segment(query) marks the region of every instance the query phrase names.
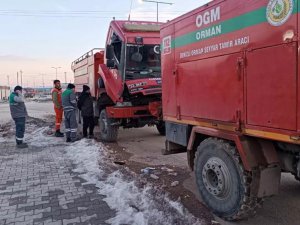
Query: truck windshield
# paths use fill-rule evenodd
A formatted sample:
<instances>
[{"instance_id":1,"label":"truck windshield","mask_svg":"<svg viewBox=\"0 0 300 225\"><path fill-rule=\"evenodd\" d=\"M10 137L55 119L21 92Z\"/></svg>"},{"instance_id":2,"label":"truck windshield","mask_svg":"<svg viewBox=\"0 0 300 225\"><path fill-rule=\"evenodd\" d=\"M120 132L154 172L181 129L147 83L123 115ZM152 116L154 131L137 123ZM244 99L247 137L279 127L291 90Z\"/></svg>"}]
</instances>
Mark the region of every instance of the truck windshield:
<instances>
[{"instance_id":1,"label":"truck windshield","mask_svg":"<svg viewBox=\"0 0 300 225\"><path fill-rule=\"evenodd\" d=\"M126 58L126 79L135 79L151 77L160 77L161 75L161 62L160 49L160 45L137 45L129 44L127 45Z\"/></svg>"}]
</instances>

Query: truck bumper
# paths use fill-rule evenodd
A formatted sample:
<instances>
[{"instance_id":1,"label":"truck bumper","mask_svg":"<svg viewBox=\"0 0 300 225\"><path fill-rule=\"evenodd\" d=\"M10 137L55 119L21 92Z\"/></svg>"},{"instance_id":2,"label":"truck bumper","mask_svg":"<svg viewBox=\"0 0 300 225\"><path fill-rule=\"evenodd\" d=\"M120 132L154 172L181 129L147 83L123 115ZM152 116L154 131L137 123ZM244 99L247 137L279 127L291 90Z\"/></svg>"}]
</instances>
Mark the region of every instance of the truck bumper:
<instances>
[{"instance_id":1,"label":"truck bumper","mask_svg":"<svg viewBox=\"0 0 300 225\"><path fill-rule=\"evenodd\" d=\"M151 102L153 103L149 103L149 105L140 106L120 107L113 106L109 107L106 108L107 113L108 117L117 119L130 118L150 117L155 117L159 118L161 115L161 102Z\"/></svg>"}]
</instances>

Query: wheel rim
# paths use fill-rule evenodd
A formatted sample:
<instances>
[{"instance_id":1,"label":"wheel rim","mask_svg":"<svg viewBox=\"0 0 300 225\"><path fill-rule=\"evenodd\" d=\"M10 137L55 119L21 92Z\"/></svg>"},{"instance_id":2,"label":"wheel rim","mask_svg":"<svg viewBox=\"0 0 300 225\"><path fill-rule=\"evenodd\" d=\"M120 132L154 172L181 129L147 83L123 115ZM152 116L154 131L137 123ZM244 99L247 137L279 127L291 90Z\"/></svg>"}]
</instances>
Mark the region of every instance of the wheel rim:
<instances>
[{"instance_id":1,"label":"wheel rim","mask_svg":"<svg viewBox=\"0 0 300 225\"><path fill-rule=\"evenodd\" d=\"M211 194L217 198L222 200L226 198L229 195L231 182L231 175L230 175L228 167L226 165L220 158L212 157L207 161L202 170L202 176L204 185L207 191Z\"/></svg>"}]
</instances>

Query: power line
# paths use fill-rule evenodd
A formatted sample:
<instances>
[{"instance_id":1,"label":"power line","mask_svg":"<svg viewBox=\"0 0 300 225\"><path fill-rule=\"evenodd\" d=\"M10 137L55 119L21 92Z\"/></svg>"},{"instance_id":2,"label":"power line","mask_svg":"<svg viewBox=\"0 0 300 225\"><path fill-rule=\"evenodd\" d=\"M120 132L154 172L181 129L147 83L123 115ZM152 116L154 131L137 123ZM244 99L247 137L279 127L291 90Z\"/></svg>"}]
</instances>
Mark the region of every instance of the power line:
<instances>
[{"instance_id":1,"label":"power line","mask_svg":"<svg viewBox=\"0 0 300 225\"><path fill-rule=\"evenodd\" d=\"M62 15L58 16L50 15L32 15L28 14L24 15L16 14L4 14L0 13L0 16L8 16L19 17L31 17L42 18L40 17L47 18L89 18L100 19L111 18L114 16L72 16ZM140 17L149 19L156 18L155 16L149 16L139 15L137 16L138 15L132 17L140 18ZM120 19L127 19L127 17L125 16L115 16L115 18ZM166 16L165 16L161 16L161 18L170 18Z\"/></svg>"},{"instance_id":2,"label":"power line","mask_svg":"<svg viewBox=\"0 0 300 225\"><path fill-rule=\"evenodd\" d=\"M53 11L47 10L49 11L43 10L0 10L0 16L4 16L25 17L45 17L66 18L77 18L75 17L82 18L112 18L112 16L119 18L126 18L125 14L126 15L129 11L103 11L99 10L87 11ZM142 11L138 11L134 13L138 14L143 15L143 18L154 18L154 16L146 15L148 14L152 14L153 12L154 11L144 10ZM161 11L162 14L175 15L182 13L184 13L184 11ZM132 8L132 1L131 3L130 14L131 16Z\"/></svg>"},{"instance_id":3,"label":"power line","mask_svg":"<svg viewBox=\"0 0 300 225\"><path fill-rule=\"evenodd\" d=\"M89 11L53 11L47 10L49 11L39 10L0 10L0 12L11 13L39 13L48 14L46 13L54 14L58 13L59 14L80 14L82 13L87 14L104 13L128 13L128 11L103 11L99 10ZM160 12L169 13L183 13L186 11L178 11L174 10L176 11L162 11ZM150 10L141 10L143 11L138 11L143 13L146 12L153 12Z\"/></svg>"}]
</instances>

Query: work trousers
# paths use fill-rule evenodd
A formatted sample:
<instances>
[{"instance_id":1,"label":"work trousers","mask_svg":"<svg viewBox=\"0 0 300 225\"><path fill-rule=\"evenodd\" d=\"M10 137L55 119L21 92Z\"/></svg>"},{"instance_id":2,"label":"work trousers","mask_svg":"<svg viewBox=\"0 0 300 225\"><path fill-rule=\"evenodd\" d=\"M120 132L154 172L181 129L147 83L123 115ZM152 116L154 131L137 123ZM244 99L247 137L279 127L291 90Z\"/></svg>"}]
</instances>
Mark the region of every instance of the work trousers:
<instances>
[{"instance_id":1,"label":"work trousers","mask_svg":"<svg viewBox=\"0 0 300 225\"><path fill-rule=\"evenodd\" d=\"M26 121L25 117L20 117L22 118L13 118L15 122L16 128L16 142L17 144L21 144L23 142L25 130L25 121Z\"/></svg>"},{"instance_id":2,"label":"work trousers","mask_svg":"<svg viewBox=\"0 0 300 225\"><path fill-rule=\"evenodd\" d=\"M57 109L55 106L54 108L56 116L56 120L55 127L56 131L59 130L60 130L62 120L63 114L63 109L61 108L62 109Z\"/></svg>"},{"instance_id":3,"label":"work trousers","mask_svg":"<svg viewBox=\"0 0 300 225\"><path fill-rule=\"evenodd\" d=\"M73 111L64 111L65 123L65 130L66 138L69 139L70 137L71 141L72 141L76 140L77 136L77 125L76 114L76 110L71 110Z\"/></svg>"},{"instance_id":4,"label":"work trousers","mask_svg":"<svg viewBox=\"0 0 300 225\"><path fill-rule=\"evenodd\" d=\"M94 118L93 116L85 117L84 115L83 120L83 136L86 137L87 137L87 130L89 127L89 135L93 135L94 127L95 126L94 122Z\"/></svg>"}]
</instances>

